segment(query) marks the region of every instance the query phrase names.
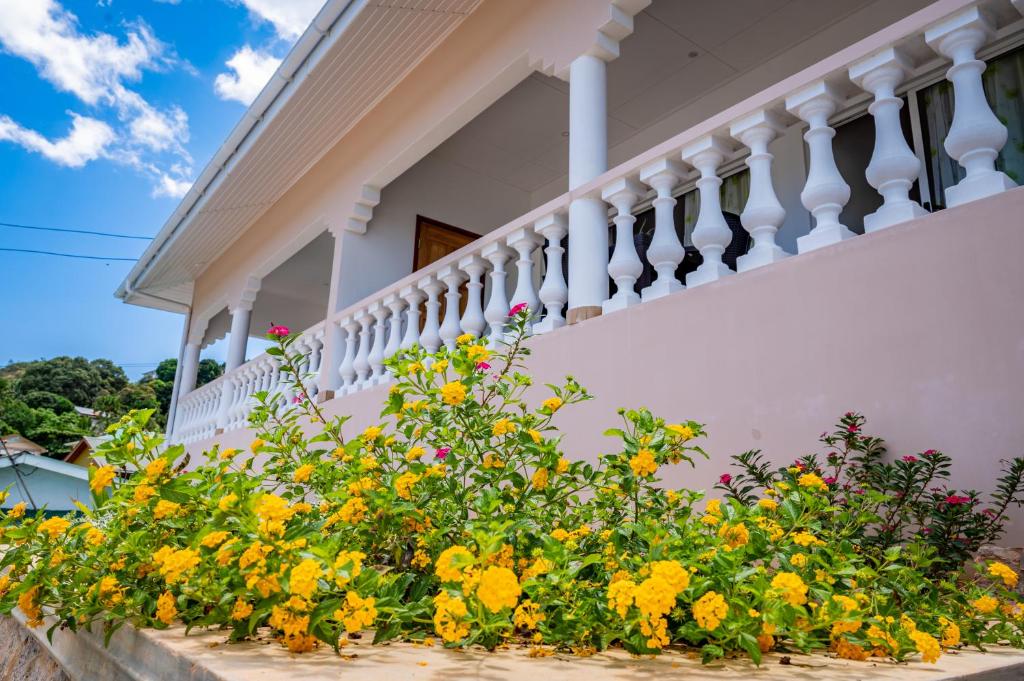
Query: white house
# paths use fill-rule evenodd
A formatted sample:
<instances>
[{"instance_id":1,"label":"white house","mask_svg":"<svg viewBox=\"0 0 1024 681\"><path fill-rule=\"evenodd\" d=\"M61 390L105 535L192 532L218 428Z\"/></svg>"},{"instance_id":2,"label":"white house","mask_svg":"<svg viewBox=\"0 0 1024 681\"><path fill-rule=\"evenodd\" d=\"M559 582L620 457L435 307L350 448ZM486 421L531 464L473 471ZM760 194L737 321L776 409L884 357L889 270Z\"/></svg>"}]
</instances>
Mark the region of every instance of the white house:
<instances>
[{"instance_id":1,"label":"white house","mask_svg":"<svg viewBox=\"0 0 1024 681\"><path fill-rule=\"evenodd\" d=\"M28 452L22 452L9 456L0 456L0 489L8 488L9 494L3 505L5 509L22 502L30 509L46 507L48 511L66 512L76 510L75 501L91 507L92 498L88 483L88 470L84 467L42 455Z\"/></svg>"},{"instance_id":2,"label":"white house","mask_svg":"<svg viewBox=\"0 0 1024 681\"><path fill-rule=\"evenodd\" d=\"M687 482L704 486L722 471L726 455L757 446L784 460L813 449L817 435L848 409L861 409L896 451L942 448L956 458L959 485L987 488L996 459L1024 454L1024 305L1024 190L1015 187L1024 172L1024 22L1020 0L411 0L402 3L329 0L116 292L126 302L184 314L184 330L170 431L191 448L244 440L251 393L278 385L274 360L246 349L272 322L302 329L315 393L328 413L353 413L353 429L375 418L387 383L383 358L415 342L433 350L466 332L498 339L510 303L527 302L536 311L531 369L541 381L573 372L598 398L560 417L570 454L592 457L618 406L645 405L668 417L706 421L714 457ZM226 375L195 390L196 366L204 348L228 335Z\"/></svg>"}]
</instances>

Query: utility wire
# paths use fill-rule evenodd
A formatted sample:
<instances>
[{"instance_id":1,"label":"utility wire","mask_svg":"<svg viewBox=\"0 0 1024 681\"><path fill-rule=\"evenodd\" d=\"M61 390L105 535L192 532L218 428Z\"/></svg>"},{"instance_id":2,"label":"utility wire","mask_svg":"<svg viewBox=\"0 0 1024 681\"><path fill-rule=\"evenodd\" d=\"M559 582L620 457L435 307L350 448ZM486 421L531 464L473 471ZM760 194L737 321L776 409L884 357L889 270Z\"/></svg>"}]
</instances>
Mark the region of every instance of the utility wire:
<instances>
[{"instance_id":1,"label":"utility wire","mask_svg":"<svg viewBox=\"0 0 1024 681\"><path fill-rule=\"evenodd\" d=\"M4 222L0 222L0 227L16 228L21 229L73 233L98 236L129 239L144 240L151 241L152 237L141 236L119 233L115 233L67 228L38 226Z\"/></svg>"},{"instance_id":2,"label":"utility wire","mask_svg":"<svg viewBox=\"0 0 1024 681\"><path fill-rule=\"evenodd\" d=\"M107 257L76 254L63 253L39 250L14 248L0 247L0 251L14 252L36 254L69 258L108 261L127 261L136 262L139 258L113 257Z\"/></svg>"}]
</instances>

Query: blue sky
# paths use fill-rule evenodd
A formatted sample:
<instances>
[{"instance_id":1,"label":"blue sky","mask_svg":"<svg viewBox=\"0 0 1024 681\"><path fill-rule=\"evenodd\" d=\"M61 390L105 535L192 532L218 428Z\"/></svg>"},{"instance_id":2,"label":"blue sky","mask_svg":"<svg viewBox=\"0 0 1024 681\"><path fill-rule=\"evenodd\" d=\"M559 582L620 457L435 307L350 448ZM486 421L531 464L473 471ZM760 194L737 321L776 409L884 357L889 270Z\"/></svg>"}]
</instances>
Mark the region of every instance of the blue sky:
<instances>
[{"instance_id":1,"label":"blue sky","mask_svg":"<svg viewBox=\"0 0 1024 681\"><path fill-rule=\"evenodd\" d=\"M0 223L92 230L153 237L319 7L323 0L0 0ZM0 317L6 329L0 338L0 364L66 354L114 360L135 378L179 351L182 316L123 304L112 293L131 267L132 262L72 259L0 250ZM0 226L0 248L16 248L108 257L136 258L148 244L145 240L108 238ZM212 347L206 355L222 359L223 347Z\"/></svg>"}]
</instances>

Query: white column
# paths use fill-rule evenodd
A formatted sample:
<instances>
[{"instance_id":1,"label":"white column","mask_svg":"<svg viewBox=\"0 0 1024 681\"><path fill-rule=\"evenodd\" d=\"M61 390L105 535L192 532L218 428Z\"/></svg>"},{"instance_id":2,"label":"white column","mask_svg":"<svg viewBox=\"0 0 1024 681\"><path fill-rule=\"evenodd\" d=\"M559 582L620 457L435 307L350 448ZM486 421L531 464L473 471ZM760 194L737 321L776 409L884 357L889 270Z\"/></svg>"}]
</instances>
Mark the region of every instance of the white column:
<instances>
[{"instance_id":1,"label":"white column","mask_svg":"<svg viewBox=\"0 0 1024 681\"><path fill-rule=\"evenodd\" d=\"M482 337L486 322L483 312L483 306L482 295L484 286L482 282L482 277L486 269L486 262L479 255L471 255L459 260L459 267L468 275L466 308L461 320L461 327L464 332L473 334L477 338Z\"/></svg>"},{"instance_id":2,"label":"white column","mask_svg":"<svg viewBox=\"0 0 1024 681\"><path fill-rule=\"evenodd\" d=\"M507 295L506 283L507 277L505 266L512 255L512 251L499 242L487 244L482 251L482 256L488 260L491 265L490 278L490 294L484 316L489 325L489 345L496 346L504 337L504 330L507 323L510 304Z\"/></svg>"},{"instance_id":3,"label":"white column","mask_svg":"<svg viewBox=\"0 0 1024 681\"><path fill-rule=\"evenodd\" d=\"M371 331L371 326L374 320L372 316L365 311L358 314L357 320L360 326L359 336L358 349L354 362L354 367L356 374L356 383L354 384L356 389L364 387L369 377L371 365L369 359L370 353Z\"/></svg>"},{"instance_id":4,"label":"white column","mask_svg":"<svg viewBox=\"0 0 1024 681\"><path fill-rule=\"evenodd\" d=\"M946 189L946 204L950 207L1002 192L1017 185L1005 174L995 169L994 163L1007 138L1007 130L991 110L985 96L981 76L985 69L984 62L976 58L977 51L994 33L994 28L988 16L975 6L970 8L930 29L925 33L926 42L937 52L951 59L953 63L945 75L954 88L954 112L953 121L944 144L947 153L965 169L967 175L956 185Z\"/></svg>"},{"instance_id":5,"label":"white column","mask_svg":"<svg viewBox=\"0 0 1024 681\"><path fill-rule=\"evenodd\" d=\"M778 199L774 189L771 171L773 156L767 149L768 145L785 126L774 112L761 110L734 123L730 129L730 134L750 149L746 164L750 170L750 187L748 199L741 216L741 222L752 238L753 242L748 252L737 259L737 271L744 272L782 259L790 255L775 243L775 236L785 217L785 211Z\"/></svg>"},{"instance_id":6,"label":"white column","mask_svg":"<svg viewBox=\"0 0 1024 681\"><path fill-rule=\"evenodd\" d=\"M827 123L829 117L834 113L841 98L822 80L785 99L786 109L810 125L804 137L809 149L809 164L807 180L801 195L802 203L815 219L815 225L811 232L797 239L798 252L803 253L835 243L855 235L848 228L839 222L839 216L850 196L850 187L843 179L836 165L833 153L832 142L835 132Z\"/></svg>"},{"instance_id":7,"label":"white column","mask_svg":"<svg viewBox=\"0 0 1024 681\"><path fill-rule=\"evenodd\" d=\"M243 304L229 309L231 320L231 324L229 336L229 345L226 360L226 372L230 372L245 362L247 343L250 330L251 307Z\"/></svg>"},{"instance_id":8,"label":"white column","mask_svg":"<svg viewBox=\"0 0 1024 681\"><path fill-rule=\"evenodd\" d=\"M570 64L569 189L575 189L607 171L607 118L606 65L602 59L591 55L581 55ZM603 202L595 197L584 197L573 200L569 209L569 276L568 315L570 324L600 314L600 306L608 297L607 263L608 259L607 211Z\"/></svg>"},{"instance_id":9,"label":"white column","mask_svg":"<svg viewBox=\"0 0 1024 681\"><path fill-rule=\"evenodd\" d=\"M358 334L360 326L353 318L349 317L344 319L339 323L339 327L344 329L346 334L344 355L339 370L339 374L342 380L342 388L345 393L349 392L352 388L355 382L357 375L355 367L356 350L358 343Z\"/></svg>"},{"instance_id":10,"label":"white column","mask_svg":"<svg viewBox=\"0 0 1024 681\"><path fill-rule=\"evenodd\" d=\"M438 274L438 278L446 285L445 300L445 314L439 330L440 337L449 350L454 349L456 338L463 332L459 320L460 286L466 279L465 274L454 265L449 265L441 270Z\"/></svg>"},{"instance_id":11,"label":"white column","mask_svg":"<svg viewBox=\"0 0 1024 681\"><path fill-rule=\"evenodd\" d=\"M640 296L634 291L636 281L643 272L643 266L636 250L633 232L635 217L631 214L638 197L645 193L643 187L628 177L616 181L603 189L602 199L613 205L617 213L614 219L616 230L616 241L613 254L608 264L608 274L615 280L616 292L612 297L602 303L602 312L606 314L640 303Z\"/></svg>"},{"instance_id":12,"label":"white column","mask_svg":"<svg viewBox=\"0 0 1024 681\"><path fill-rule=\"evenodd\" d=\"M382 303L378 302L371 305L368 311L373 317L375 321L373 332L373 341L368 358L371 368L371 382L378 383L384 379L383 363L385 352L387 310Z\"/></svg>"},{"instance_id":13,"label":"white column","mask_svg":"<svg viewBox=\"0 0 1024 681\"><path fill-rule=\"evenodd\" d=\"M420 305L426 296L418 287L410 285L401 289L399 295L407 303L405 332L400 345L400 349L409 349L420 343Z\"/></svg>"},{"instance_id":14,"label":"white column","mask_svg":"<svg viewBox=\"0 0 1024 681\"><path fill-rule=\"evenodd\" d=\"M657 273L656 279L640 293L643 301L653 300L682 289L683 286L676 277L675 272L685 255L685 250L678 237L674 216L674 208L677 203L671 192L686 173L679 164L669 159L662 159L643 168L639 179L657 191L657 195L652 204L655 210L655 231L647 253L647 258Z\"/></svg>"},{"instance_id":15,"label":"white column","mask_svg":"<svg viewBox=\"0 0 1024 681\"><path fill-rule=\"evenodd\" d=\"M425 305L426 311L426 316L423 330L420 337L420 343L428 353L434 353L438 351L441 344L439 316L440 306L439 296L444 289L444 284L436 279L432 274L419 280L417 287L426 292L427 296Z\"/></svg>"},{"instance_id":16,"label":"white column","mask_svg":"<svg viewBox=\"0 0 1024 681\"><path fill-rule=\"evenodd\" d=\"M517 270L517 279L511 302L513 306L525 302L531 313L531 319L535 319L539 311L539 300L533 278L533 253L542 240L529 228L522 228L510 234L506 241L507 245L515 250L518 255L516 264ZM532 332L532 324L527 324L527 332Z\"/></svg>"},{"instance_id":17,"label":"white column","mask_svg":"<svg viewBox=\"0 0 1024 681\"><path fill-rule=\"evenodd\" d=\"M402 334L402 321L403 311L405 307L405 300L397 294L390 294L383 302L390 312L389 319L388 339L384 349L384 355L385 359L389 358L395 354L401 348Z\"/></svg>"},{"instance_id":18,"label":"white column","mask_svg":"<svg viewBox=\"0 0 1024 681\"><path fill-rule=\"evenodd\" d=\"M875 124L875 142L872 156L866 171L867 181L883 196L883 205L875 212L864 217L865 232L871 232L918 217L926 213L922 206L909 198L909 192L915 180L921 174L921 163L907 143L900 120L902 100L895 96L895 90L912 67L904 55L893 48L889 48L850 67L848 76L861 88L873 94L874 100L869 109Z\"/></svg>"},{"instance_id":19,"label":"white column","mask_svg":"<svg viewBox=\"0 0 1024 681\"><path fill-rule=\"evenodd\" d=\"M717 169L724 160L729 148L720 137L706 136L683 149L682 158L700 171L701 177L696 182L700 195L700 206L698 218L691 236L692 242L704 258L699 268L687 275L686 286L692 287L712 282L734 273L722 262L722 256L732 239L732 233L722 214L720 198L720 188L722 181L717 174Z\"/></svg>"},{"instance_id":20,"label":"white column","mask_svg":"<svg viewBox=\"0 0 1024 681\"><path fill-rule=\"evenodd\" d=\"M193 391L196 387L198 366L200 357L201 345L199 341L189 341L185 346L183 354L181 379L180 386L180 396L183 397Z\"/></svg>"},{"instance_id":21,"label":"white column","mask_svg":"<svg viewBox=\"0 0 1024 681\"><path fill-rule=\"evenodd\" d=\"M533 325L533 333L540 334L552 331L565 325L562 309L568 298L568 290L563 271L562 258L564 251L560 243L568 231L567 221L564 215L552 214L537 221L534 225L534 231L546 239L547 246L545 247L546 263L544 280L538 293L538 298L546 306L546 314L541 321Z\"/></svg>"}]
</instances>

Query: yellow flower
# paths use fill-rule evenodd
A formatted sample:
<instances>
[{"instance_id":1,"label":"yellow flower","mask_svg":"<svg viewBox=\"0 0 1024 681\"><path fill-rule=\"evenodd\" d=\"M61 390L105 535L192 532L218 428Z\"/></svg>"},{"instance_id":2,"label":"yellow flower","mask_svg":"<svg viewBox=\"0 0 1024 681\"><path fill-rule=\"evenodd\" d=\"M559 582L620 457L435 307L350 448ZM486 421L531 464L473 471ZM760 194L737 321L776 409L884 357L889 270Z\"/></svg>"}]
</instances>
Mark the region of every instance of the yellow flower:
<instances>
[{"instance_id":1,"label":"yellow flower","mask_svg":"<svg viewBox=\"0 0 1024 681\"><path fill-rule=\"evenodd\" d=\"M511 609L516 607L521 590L518 580L512 570L504 567L490 566L485 569L480 576L480 580L477 590L477 596L486 608L492 612L498 612L505 608Z\"/></svg>"},{"instance_id":2,"label":"yellow flower","mask_svg":"<svg viewBox=\"0 0 1024 681\"><path fill-rule=\"evenodd\" d=\"M509 434L514 433L517 427L516 424L508 419L501 419L495 423L492 429L492 434L497 437L500 437Z\"/></svg>"},{"instance_id":3,"label":"yellow flower","mask_svg":"<svg viewBox=\"0 0 1024 681\"><path fill-rule=\"evenodd\" d=\"M421 477L413 472L405 472L396 479L394 484L397 495L401 498L407 500L411 500L413 486Z\"/></svg>"},{"instance_id":4,"label":"yellow flower","mask_svg":"<svg viewBox=\"0 0 1024 681\"><path fill-rule=\"evenodd\" d=\"M518 628L529 630L535 629L537 624L545 620L545 615L540 610L540 606L527 598L516 608L513 617L513 624Z\"/></svg>"},{"instance_id":5,"label":"yellow flower","mask_svg":"<svg viewBox=\"0 0 1024 681\"><path fill-rule=\"evenodd\" d=\"M43 621L41 606L38 601L39 585L35 585L21 593L18 599L18 608L25 614L27 619L26 623L31 629L41 625Z\"/></svg>"},{"instance_id":6,"label":"yellow flower","mask_svg":"<svg viewBox=\"0 0 1024 681\"><path fill-rule=\"evenodd\" d=\"M735 525L724 524L719 531L718 536L723 539L730 550L742 547L748 543L749 539L749 531L743 523L739 523Z\"/></svg>"},{"instance_id":7,"label":"yellow flower","mask_svg":"<svg viewBox=\"0 0 1024 681\"><path fill-rule=\"evenodd\" d=\"M758 502L758 506L768 511L775 511L778 507L778 503L771 499L760 499Z\"/></svg>"},{"instance_id":8,"label":"yellow flower","mask_svg":"<svg viewBox=\"0 0 1024 681\"><path fill-rule=\"evenodd\" d=\"M443 385L440 389L443 402L449 405L459 405L466 399L466 386L460 381L453 381Z\"/></svg>"},{"instance_id":9,"label":"yellow flower","mask_svg":"<svg viewBox=\"0 0 1024 681\"><path fill-rule=\"evenodd\" d=\"M164 591L157 600L156 618L166 625L170 625L178 613L173 595L168 591Z\"/></svg>"},{"instance_id":10,"label":"yellow flower","mask_svg":"<svg viewBox=\"0 0 1024 681\"><path fill-rule=\"evenodd\" d=\"M652 562L650 573L652 577L656 577L665 581L677 594L687 588L690 583L690 574L678 561L673 561L664 560Z\"/></svg>"},{"instance_id":11,"label":"yellow flower","mask_svg":"<svg viewBox=\"0 0 1024 681\"><path fill-rule=\"evenodd\" d=\"M23 516L25 512L26 508L25 502L17 502L8 512L8 517L13 518L19 518Z\"/></svg>"},{"instance_id":12,"label":"yellow flower","mask_svg":"<svg viewBox=\"0 0 1024 681\"><path fill-rule=\"evenodd\" d=\"M798 479L798 484L802 487L812 488L822 490L828 489L826 483L817 475L813 473L808 473L801 475Z\"/></svg>"},{"instance_id":13,"label":"yellow flower","mask_svg":"<svg viewBox=\"0 0 1024 681\"><path fill-rule=\"evenodd\" d=\"M617 581L613 581L608 588L608 603L609 607L617 612L621 618L625 619L629 608L634 603L637 586L636 583L629 579L622 579Z\"/></svg>"},{"instance_id":14,"label":"yellow flower","mask_svg":"<svg viewBox=\"0 0 1024 681\"><path fill-rule=\"evenodd\" d=\"M237 495L233 493L229 493L223 497L218 501L218 508L222 511L226 511L230 508L236 503L238 499Z\"/></svg>"},{"instance_id":15,"label":"yellow flower","mask_svg":"<svg viewBox=\"0 0 1024 681\"><path fill-rule=\"evenodd\" d=\"M106 538L103 532L94 527L90 527L86 533L85 540L86 543L91 546L99 546L104 542Z\"/></svg>"},{"instance_id":16,"label":"yellow flower","mask_svg":"<svg viewBox=\"0 0 1024 681\"><path fill-rule=\"evenodd\" d=\"M711 499L706 502L705 512L706 514L715 515L721 515L721 500L717 499Z\"/></svg>"},{"instance_id":17,"label":"yellow flower","mask_svg":"<svg viewBox=\"0 0 1024 681\"><path fill-rule=\"evenodd\" d=\"M467 348L467 355L468 359L475 363L483 362L489 359L491 355L490 351L485 346L477 344L479 345L473 345Z\"/></svg>"},{"instance_id":18,"label":"yellow flower","mask_svg":"<svg viewBox=\"0 0 1024 681\"><path fill-rule=\"evenodd\" d=\"M355 578L361 573L362 561L367 556L363 552L343 550L338 553L335 559L333 566L335 583L340 587L344 587L350 581Z\"/></svg>"},{"instance_id":19,"label":"yellow flower","mask_svg":"<svg viewBox=\"0 0 1024 681\"><path fill-rule=\"evenodd\" d=\"M136 503L145 503L149 499L156 494L156 490L151 486L141 482L135 489L133 494L133 498Z\"/></svg>"},{"instance_id":20,"label":"yellow flower","mask_svg":"<svg viewBox=\"0 0 1024 681\"><path fill-rule=\"evenodd\" d=\"M289 577L289 589L290 593L309 599L317 589L318 581L322 575L323 571L319 563L312 559L306 559L303 560L291 570Z\"/></svg>"},{"instance_id":21,"label":"yellow flower","mask_svg":"<svg viewBox=\"0 0 1024 681\"><path fill-rule=\"evenodd\" d=\"M270 535L282 535L285 530L285 523L295 515L296 509L289 507L286 500L274 494L267 493L260 496L253 506L253 513L260 519L259 528L263 533Z\"/></svg>"},{"instance_id":22,"label":"yellow flower","mask_svg":"<svg viewBox=\"0 0 1024 681\"><path fill-rule=\"evenodd\" d=\"M203 547L210 548L215 548L224 542L229 537L229 532L225 531L215 531L206 535L200 542Z\"/></svg>"},{"instance_id":23,"label":"yellow flower","mask_svg":"<svg viewBox=\"0 0 1024 681\"><path fill-rule=\"evenodd\" d=\"M535 471L531 481L534 488L540 491L544 490L548 486L549 478L549 471L545 468L540 468Z\"/></svg>"},{"instance_id":24,"label":"yellow flower","mask_svg":"<svg viewBox=\"0 0 1024 681\"><path fill-rule=\"evenodd\" d=\"M378 438L382 432L382 428L378 426L372 425L364 430L362 434L362 438L367 441L372 441Z\"/></svg>"},{"instance_id":25,"label":"yellow flower","mask_svg":"<svg viewBox=\"0 0 1024 681\"><path fill-rule=\"evenodd\" d=\"M997 599L989 595L985 595L978 598L971 602L971 605L982 614L988 614L994 612L997 608L999 603Z\"/></svg>"},{"instance_id":26,"label":"yellow flower","mask_svg":"<svg viewBox=\"0 0 1024 681\"><path fill-rule=\"evenodd\" d=\"M157 458L150 462L145 469L145 475L148 480L153 481L161 477L167 470L169 463L167 459L163 458Z\"/></svg>"},{"instance_id":27,"label":"yellow flower","mask_svg":"<svg viewBox=\"0 0 1024 681\"><path fill-rule=\"evenodd\" d=\"M560 458L556 466L556 474L563 474L567 472L571 463L565 458Z\"/></svg>"},{"instance_id":28,"label":"yellow flower","mask_svg":"<svg viewBox=\"0 0 1024 681\"><path fill-rule=\"evenodd\" d=\"M809 532L803 531L794 534L792 537L793 542L800 546L807 547L814 545L817 546L821 546L825 545L825 542L819 539Z\"/></svg>"},{"instance_id":29,"label":"yellow flower","mask_svg":"<svg viewBox=\"0 0 1024 681\"><path fill-rule=\"evenodd\" d=\"M540 444L542 440L542 435L539 431L532 429L527 431L529 435L535 444Z\"/></svg>"},{"instance_id":30,"label":"yellow flower","mask_svg":"<svg viewBox=\"0 0 1024 681\"><path fill-rule=\"evenodd\" d=\"M467 344L471 342L475 339L474 335L470 333L463 333L456 338L456 343L459 345L463 345Z\"/></svg>"},{"instance_id":31,"label":"yellow flower","mask_svg":"<svg viewBox=\"0 0 1024 681\"><path fill-rule=\"evenodd\" d=\"M220 452L219 458L222 460L229 460L234 458L238 454L238 450L234 448L226 448Z\"/></svg>"},{"instance_id":32,"label":"yellow flower","mask_svg":"<svg viewBox=\"0 0 1024 681\"><path fill-rule=\"evenodd\" d=\"M106 465L98 468L92 469L92 476L89 484L90 488L93 492L98 494L103 491L106 487L111 486L113 480L115 476L114 466Z\"/></svg>"},{"instance_id":33,"label":"yellow flower","mask_svg":"<svg viewBox=\"0 0 1024 681\"><path fill-rule=\"evenodd\" d=\"M957 624L944 617L939 617L939 624L943 627L942 634L941 645L948 648L960 644L961 634L960 629Z\"/></svg>"},{"instance_id":34,"label":"yellow flower","mask_svg":"<svg viewBox=\"0 0 1024 681\"><path fill-rule=\"evenodd\" d=\"M658 466L650 449L643 448L639 450L636 455L631 458L629 462L631 468L634 474L639 477L645 477L656 473Z\"/></svg>"},{"instance_id":35,"label":"yellow flower","mask_svg":"<svg viewBox=\"0 0 1024 681\"><path fill-rule=\"evenodd\" d=\"M563 400L558 397L552 397L547 399L542 403L542 407L548 411L552 413L556 412L563 404Z\"/></svg>"},{"instance_id":36,"label":"yellow flower","mask_svg":"<svg viewBox=\"0 0 1024 681\"><path fill-rule=\"evenodd\" d=\"M292 479L294 483L304 483L308 481L315 469L315 466L311 464L303 464L297 468L293 474Z\"/></svg>"},{"instance_id":37,"label":"yellow flower","mask_svg":"<svg viewBox=\"0 0 1024 681\"><path fill-rule=\"evenodd\" d=\"M472 564L475 556L465 547L456 545L448 548L440 554L435 563L435 573L442 582L462 581L464 568Z\"/></svg>"},{"instance_id":38,"label":"yellow flower","mask_svg":"<svg viewBox=\"0 0 1024 681\"><path fill-rule=\"evenodd\" d=\"M235 621L246 619L252 614L253 610L252 605L239 596L234 605L231 614L231 619Z\"/></svg>"},{"instance_id":39,"label":"yellow flower","mask_svg":"<svg viewBox=\"0 0 1024 681\"><path fill-rule=\"evenodd\" d=\"M495 453L486 453L482 459L482 466L486 469L490 469L503 468L505 464L501 459L499 459Z\"/></svg>"},{"instance_id":40,"label":"yellow flower","mask_svg":"<svg viewBox=\"0 0 1024 681\"><path fill-rule=\"evenodd\" d=\"M413 446L406 452L405 456L406 460L411 461L417 460L422 457L425 453L425 449L420 446Z\"/></svg>"},{"instance_id":41,"label":"yellow flower","mask_svg":"<svg viewBox=\"0 0 1024 681\"><path fill-rule=\"evenodd\" d=\"M354 497L347 500L338 513L340 518L345 522L353 524L361 522L368 510L366 503L359 497Z\"/></svg>"},{"instance_id":42,"label":"yellow flower","mask_svg":"<svg viewBox=\"0 0 1024 681\"><path fill-rule=\"evenodd\" d=\"M910 638L914 641L916 649L922 654L922 660L926 663L936 663L941 654L939 642L930 634L917 630L915 630L909 633Z\"/></svg>"},{"instance_id":43,"label":"yellow flower","mask_svg":"<svg viewBox=\"0 0 1024 681\"><path fill-rule=\"evenodd\" d=\"M458 597L453 597L443 590L434 597L435 612L433 619L435 630L445 642L454 643L464 638L469 633L470 625L462 620L468 615L468 610L463 600Z\"/></svg>"},{"instance_id":44,"label":"yellow flower","mask_svg":"<svg viewBox=\"0 0 1024 681\"><path fill-rule=\"evenodd\" d=\"M70 522L63 518L55 516L41 522L38 526L37 531L43 534L46 534L51 541L55 540L66 532L70 526Z\"/></svg>"},{"instance_id":45,"label":"yellow flower","mask_svg":"<svg viewBox=\"0 0 1024 681\"><path fill-rule=\"evenodd\" d=\"M259 449L265 445L265 441L259 438L255 438L250 444L250 449L253 453L257 453Z\"/></svg>"},{"instance_id":46,"label":"yellow flower","mask_svg":"<svg viewBox=\"0 0 1024 681\"><path fill-rule=\"evenodd\" d=\"M343 623L347 633L355 633L371 626L378 615L375 606L375 598L371 597L362 598L355 591L347 591L342 609L335 610L334 617Z\"/></svg>"},{"instance_id":47,"label":"yellow flower","mask_svg":"<svg viewBox=\"0 0 1024 681\"><path fill-rule=\"evenodd\" d=\"M436 360L431 366L430 369L435 372L439 373L443 373L447 368L449 364L447 359Z\"/></svg>"},{"instance_id":48,"label":"yellow flower","mask_svg":"<svg viewBox=\"0 0 1024 681\"><path fill-rule=\"evenodd\" d=\"M694 430L687 425L677 424L667 424L665 428L680 439L684 441L694 438Z\"/></svg>"},{"instance_id":49,"label":"yellow flower","mask_svg":"<svg viewBox=\"0 0 1024 681\"><path fill-rule=\"evenodd\" d=\"M843 638L837 638L834 643L834 649L837 656L842 659L847 659L857 661L864 661L869 658L870 652L862 646L852 643Z\"/></svg>"},{"instance_id":50,"label":"yellow flower","mask_svg":"<svg viewBox=\"0 0 1024 681\"><path fill-rule=\"evenodd\" d=\"M801 568L805 567L807 562L807 556L802 553L797 553L790 558L790 562L796 567Z\"/></svg>"},{"instance_id":51,"label":"yellow flower","mask_svg":"<svg viewBox=\"0 0 1024 681\"><path fill-rule=\"evenodd\" d=\"M694 603L692 607L692 612L695 620L700 627L713 632L728 615L728 606L724 598L719 594L710 590Z\"/></svg>"},{"instance_id":52,"label":"yellow flower","mask_svg":"<svg viewBox=\"0 0 1024 681\"><path fill-rule=\"evenodd\" d=\"M160 520L176 514L180 508L180 504L163 499L159 500L154 508L154 518Z\"/></svg>"},{"instance_id":53,"label":"yellow flower","mask_svg":"<svg viewBox=\"0 0 1024 681\"><path fill-rule=\"evenodd\" d=\"M413 362L408 365L406 370L409 375L414 375L423 371L423 367L422 363L418 362Z\"/></svg>"},{"instance_id":54,"label":"yellow flower","mask_svg":"<svg viewBox=\"0 0 1024 681\"><path fill-rule=\"evenodd\" d=\"M159 574L165 578L165 582L170 585L182 580L185 576L193 571L200 564L200 556L195 550L188 548L176 550L168 546L164 546L153 555L153 560L158 566Z\"/></svg>"},{"instance_id":55,"label":"yellow flower","mask_svg":"<svg viewBox=\"0 0 1024 681\"><path fill-rule=\"evenodd\" d=\"M771 583L772 588L778 590L782 599L792 605L804 605L807 601L806 593L807 595L808 588L799 575L791 572L779 572L773 579Z\"/></svg>"},{"instance_id":56,"label":"yellow flower","mask_svg":"<svg viewBox=\"0 0 1024 681\"><path fill-rule=\"evenodd\" d=\"M988 575L1002 579L1005 586L1009 588L1013 588L1017 585L1019 578L1018 574L1008 566L1001 562L994 561L989 564L988 571Z\"/></svg>"}]
</instances>

